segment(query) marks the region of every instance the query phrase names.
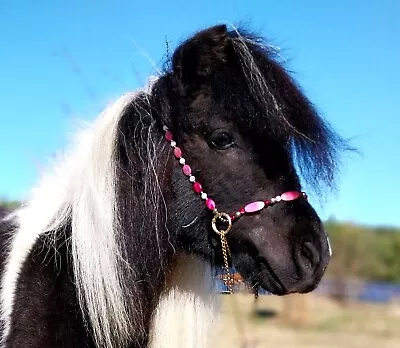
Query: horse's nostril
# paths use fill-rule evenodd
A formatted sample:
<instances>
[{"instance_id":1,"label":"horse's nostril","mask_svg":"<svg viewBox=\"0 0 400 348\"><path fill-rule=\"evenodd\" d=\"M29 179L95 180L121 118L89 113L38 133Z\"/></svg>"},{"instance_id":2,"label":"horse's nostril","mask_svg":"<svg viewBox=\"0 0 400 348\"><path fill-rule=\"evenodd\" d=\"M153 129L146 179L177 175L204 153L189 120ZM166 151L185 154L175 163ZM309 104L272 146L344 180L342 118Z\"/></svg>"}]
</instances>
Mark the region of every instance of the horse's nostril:
<instances>
[{"instance_id":1,"label":"horse's nostril","mask_svg":"<svg viewBox=\"0 0 400 348\"><path fill-rule=\"evenodd\" d=\"M307 242L302 243L298 252L296 259L300 272L304 274L312 272L317 268L321 261L320 254L316 247L315 247L313 243L307 241Z\"/></svg>"}]
</instances>

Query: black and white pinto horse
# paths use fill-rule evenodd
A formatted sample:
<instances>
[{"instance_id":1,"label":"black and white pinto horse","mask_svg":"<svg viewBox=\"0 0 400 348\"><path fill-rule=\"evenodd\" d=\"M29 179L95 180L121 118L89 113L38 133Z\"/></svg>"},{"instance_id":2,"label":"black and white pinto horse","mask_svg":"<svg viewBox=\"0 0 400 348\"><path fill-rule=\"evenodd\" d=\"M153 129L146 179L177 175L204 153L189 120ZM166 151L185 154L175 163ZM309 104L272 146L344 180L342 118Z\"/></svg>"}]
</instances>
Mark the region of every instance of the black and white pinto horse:
<instances>
[{"instance_id":1,"label":"black and white pinto horse","mask_svg":"<svg viewBox=\"0 0 400 348\"><path fill-rule=\"evenodd\" d=\"M1 212L1 301L2 347L13 348L145 347L170 348L207 347L214 327L217 304L212 286L214 270L223 264L220 235L213 230L211 219L221 212L231 212L216 220L219 225L230 224L231 230L226 236L230 251L230 260L252 288L261 287L277 295L310 291L316 287L326 269L330 256L330 246L320 220L304 195L300 195L300 176L314 187L326 187L332 185L338 151L344 143L319 116L311 104L277 60L276 54L260 39L245 32L219 25L197 33L177 48L164 72L144 90L124 95L105 110L93 124L79 134L75 146L46 173L23 206L12 213Z\"/></svg>"}]
</instances>

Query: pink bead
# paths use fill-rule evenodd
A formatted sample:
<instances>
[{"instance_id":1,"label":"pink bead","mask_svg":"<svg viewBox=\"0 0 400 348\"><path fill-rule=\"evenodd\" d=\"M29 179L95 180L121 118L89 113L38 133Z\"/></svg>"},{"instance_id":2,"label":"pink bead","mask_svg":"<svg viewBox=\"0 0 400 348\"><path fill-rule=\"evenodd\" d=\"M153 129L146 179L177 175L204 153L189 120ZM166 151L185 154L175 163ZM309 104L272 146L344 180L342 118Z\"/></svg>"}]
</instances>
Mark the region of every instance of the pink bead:
<instances>
[{"instance_id":1,"label":"pink bead","mask_svg":"<svg viewBox=\"0 0 400 348\"><path fill-rule=\"evenodd\" d=\"M180 158L182 156L182 152L180 148L179 147L175 147L174 150L174 155L176 158Z\"/></svg>"},{"instance_id":2,"label":"pink bead","mask_svg":"<svg viewBox=\"0 0 400 348\"><path fill-rule=\"evenodd\" d=\"M284 201L291 201L296 199L300 197L301 193L297 191L288 191L290 192L286 192L281 195L281 199Z\"/></svg>"},{"instance_id":3,"label":"pink bead","mask_svg":"<svg viewBox=\"0 0 400 348\"><path fill-rule=\"evenodd\" d=\"M253 202L245 206L244 209L246 213L253 213L262 210L265 206L265 205L264 201L255 201L257 202Z\"/></svg>"},{"instance_id":4,"label":"pink bead","mask_svg":"<svg viewBox=\"0 0 400 348\"><path fill-rule=\"evenodd\" d=\"M165 132L165 139L170 142L171 140L172 142L173 137L172 132L168 130L168 131Z\"/></svg>"},{"instance_id":5,"label":"pink bead","mask_svg":"<svg viewBox=\"0 0 400 348\"><path fill-rule=\"evenodd\" d=\"M198 182L194 182L193 184L193 188L194 192L199 194L200 193L202 192L202 185Z\"/></svg>"},{"instance_id":6,"label":"pink bead","mask_svg":"<svg viewBox=\"0 0 400 348\"><path fill-rule=\"evenodd\" d=\"M216 206L215 203L212 199L208 198L206 201L206 207L210 210L214 210Z\"/></svg>"},{"instance_id":7,"label":"pink bead","mask_svg":"<svg viewBox=\"0 0 400 348\"><path fill-rule=\"evenodd\" d=\"M184 165L182 168L182 170L183 174L187 176L191 175L191 167L188 165Z\"/></svg>"}]
</instances>

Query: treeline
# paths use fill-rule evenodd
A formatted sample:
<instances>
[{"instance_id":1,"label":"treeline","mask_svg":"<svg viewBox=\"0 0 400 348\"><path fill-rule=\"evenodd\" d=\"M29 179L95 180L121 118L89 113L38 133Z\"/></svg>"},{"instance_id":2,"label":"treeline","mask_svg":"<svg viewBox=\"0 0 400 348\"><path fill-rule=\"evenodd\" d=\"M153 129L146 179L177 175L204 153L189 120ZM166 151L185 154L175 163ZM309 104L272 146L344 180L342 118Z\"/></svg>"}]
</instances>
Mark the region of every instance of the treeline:
<instances>
[{"instance_id":1,"label":"treeline","mask_svg":"<svg viewBox=\"0 0 400 348\"><path fill-rule=\"evenodd\" d=\"M20 202L16 201L13 201L2 199L0 201L0 206L4 207L8 209L12 210L20 206Z\"/></svg>"},{"instance_id":2,"label":"treeline","mask_svg":"<svg viewBox=\"0 0 400 348\"><path fill-rule=\"evenodd\" d=\"M349 223L343 223L331 220L324 223L330 238L333 251L332 259L328 268L327 273L337 279L351 278L381 282L400 283L400 228L378 227L367 227Z\"/></svg>"},{"instance_id":3,"label":"treeline","mask_svg":"<svg viewBox=\"0 0 400 348\"><path fill-rule=\"evenodd\" d=\"M342 279L355 278L370 281L378 281L396 283L400 283L400 228L369 227L348 223L337 222L333 220L329 220L325 223L325 227L329 235L333 251L333 256L327 271L327 274L338 279ZM20 203L16 201L0 200L0 205L10 209L18 207Z\"/></svg>"}]
</instances>

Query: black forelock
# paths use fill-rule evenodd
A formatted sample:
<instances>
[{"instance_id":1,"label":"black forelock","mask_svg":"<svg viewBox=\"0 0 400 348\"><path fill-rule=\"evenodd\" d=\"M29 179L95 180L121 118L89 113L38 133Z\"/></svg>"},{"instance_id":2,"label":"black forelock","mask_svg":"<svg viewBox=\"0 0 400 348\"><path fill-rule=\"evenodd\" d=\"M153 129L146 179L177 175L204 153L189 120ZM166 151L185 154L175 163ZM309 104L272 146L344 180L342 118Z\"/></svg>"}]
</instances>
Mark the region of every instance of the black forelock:
<instances>
[{"instance_id":1,"label":"black forelock","mask_svg":"<svg viewBox=\"0 0 400 348\"><path fill-rule=\"evenodd\" d=\"M177 93L189 99L200 94L207 88L211 90L216 103L233 115L234 120L249 137L275 140L288 150L306 183L317 191L326 186L334 188L340 153L349 148L347 142L337 134L327 122L321 118L315 107L306 96L280 60L275 49L263 38L243 29L227 30L226 26L220 25L200 32L180 45L175 51L170 62L170 66L163 79L174 82L169 86L175 86ZM201 55L195 59L192 57Z\"/></svg>"},{"instance_id":2,"label":"black forelock","mask_svg":"<svg viewBox=\"0 0 400 348\"><path fill-rule=\"evenodd\" d=\"M245 43L257 66L265 79L266 85L282 112L277 112L269 100L267 113L248 115L242 115L252 126L252 130L264 136L272 137L288 149L300 171L301 175L308 185L318 190L324 186L335 187L335 175L338 169L339 155L343 150L349 149L347 142L335 132L328 122L321 118L315 107L305 95L278 57L275 50L262 38L243 31L232 31L229 36L236 40L240 40Z\"/></svg>"}]
</instances>

